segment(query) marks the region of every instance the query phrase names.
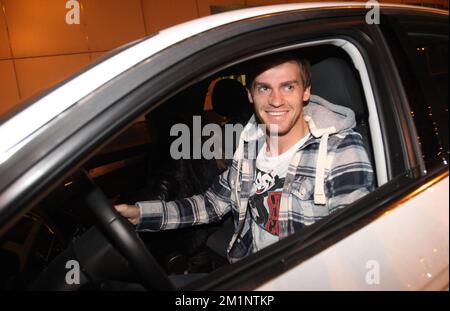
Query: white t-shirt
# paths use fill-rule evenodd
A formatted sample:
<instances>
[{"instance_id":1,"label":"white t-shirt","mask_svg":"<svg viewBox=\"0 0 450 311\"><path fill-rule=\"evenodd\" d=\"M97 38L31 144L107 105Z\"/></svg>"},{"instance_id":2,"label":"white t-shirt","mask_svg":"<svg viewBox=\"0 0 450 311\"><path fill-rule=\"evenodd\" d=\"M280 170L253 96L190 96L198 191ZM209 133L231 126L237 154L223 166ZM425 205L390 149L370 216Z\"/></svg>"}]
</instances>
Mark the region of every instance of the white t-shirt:
<instances>
[{"instance_id":1,"label":"white t-shirt","mask_svg":"<svg viewBox=\"0 0 450 311\"><path fill-rule=\"evenodd\" d=\"M269 156L266 151L267 147L266 142L257 155L256 164L256 173L251 195L249 199L250 212L252 217L253 249L253 253L279 240L278 233L278 216L282 191L289 164L297 150L308 140L310 134L308 134L288 150L280 155L276 156Z\"/></svg>"}]
</instances>

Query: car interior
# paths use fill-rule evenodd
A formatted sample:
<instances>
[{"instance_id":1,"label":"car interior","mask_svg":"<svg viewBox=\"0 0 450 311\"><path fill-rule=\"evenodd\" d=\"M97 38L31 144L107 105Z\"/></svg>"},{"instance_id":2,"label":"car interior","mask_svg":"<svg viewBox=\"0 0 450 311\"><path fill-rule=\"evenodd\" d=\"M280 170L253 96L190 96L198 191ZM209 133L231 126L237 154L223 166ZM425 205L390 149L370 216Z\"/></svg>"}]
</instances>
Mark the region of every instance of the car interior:
<instances>
[{"instance_id":1,"label":"car interior","mask_svg":"<svg viewBox=\"0 0 450 311\"><path fill-rule=\"evenodd\" d=\"M253 113L253 109L248 99L245 85L245 72L249 62L244 61L221 70L178 92L138 119L86 162L83 166L83 171L101 190L111 204L128 203L146 200L176 200L204 192L216 177L230 165L230 159L173 159L170 155L170 146L176 137L169 135L173 124L184 123L192 130L193 116L200 116L203 125L214 122L223 128L227 124L245 124ZM0 238L0 289L6 290L25 289L68 289L63 281L67 269L61 269L61 263L76 255L88 276L78 289L84 290L101 289L131 289L122 284L140 283L131 265L97 232L92 231L98 221L86 202L84 194L86 187L79 176L79 171L68 178L39 203L8 232ZM233 232L233 224L230 213L218 223L174 230L139 233L140 237L164 274L171 276L189 274L203 275L229 265L226 258L226 248ZM367 104L359 74L348 54L340 48L331 44L299 48L296 53L310 60L312 71L312 92L336 104L345 106L354 110L357 122L355 130L362 135L374 169L375 164ZM180 282L175 287L183 287L184 283ZM209 137L200 137L204 141Z\"/></svg>"}]
</instances>

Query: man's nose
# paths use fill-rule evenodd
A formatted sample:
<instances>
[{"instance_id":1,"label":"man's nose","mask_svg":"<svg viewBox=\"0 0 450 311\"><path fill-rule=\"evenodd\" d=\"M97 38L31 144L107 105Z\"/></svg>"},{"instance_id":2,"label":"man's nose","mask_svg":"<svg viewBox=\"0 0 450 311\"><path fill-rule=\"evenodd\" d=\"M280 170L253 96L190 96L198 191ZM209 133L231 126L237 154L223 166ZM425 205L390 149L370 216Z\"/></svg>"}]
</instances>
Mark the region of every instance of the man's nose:
<instances>
[{"instance_id":1,"label":"man's nose","mask_svg":"<svg viewBox=\"0 0 450 311\"><path fill-rule=\"evenodd\" d=\"M271 95L270 100L269 102L271 106L278 107L282 105L284 100L282 95L280 91L275 89L276 90L273 90Z\"/></svg>"}]
</instances>

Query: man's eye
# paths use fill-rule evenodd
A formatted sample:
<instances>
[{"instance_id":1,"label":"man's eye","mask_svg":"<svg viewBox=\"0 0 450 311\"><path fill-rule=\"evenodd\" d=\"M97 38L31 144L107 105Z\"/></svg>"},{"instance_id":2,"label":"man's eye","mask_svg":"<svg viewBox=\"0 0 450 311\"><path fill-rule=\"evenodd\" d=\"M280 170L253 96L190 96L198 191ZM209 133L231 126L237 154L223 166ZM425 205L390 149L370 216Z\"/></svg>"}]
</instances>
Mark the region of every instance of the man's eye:
<instances>
[{"instance_id":1,"label":"man's eye","mask_svg":"<svg viewBox=\"0 0 450 311\"><path fill-rule=\"evenodd\" d=\"M261 92L267 92L269 89L270 88L263 86L261 86L257 89Z\"/></svg>"},{"instance_id":2,"label":"man's eye","mask_svg":"<svg viewBox=\"0 0 450 311\"><path fill-rule=\"evenodd\" d=\"M291 84L292 85L287 85L285 86L285 90L290 91L294 90L295 86Z\"/></svg>"}]
</instances>

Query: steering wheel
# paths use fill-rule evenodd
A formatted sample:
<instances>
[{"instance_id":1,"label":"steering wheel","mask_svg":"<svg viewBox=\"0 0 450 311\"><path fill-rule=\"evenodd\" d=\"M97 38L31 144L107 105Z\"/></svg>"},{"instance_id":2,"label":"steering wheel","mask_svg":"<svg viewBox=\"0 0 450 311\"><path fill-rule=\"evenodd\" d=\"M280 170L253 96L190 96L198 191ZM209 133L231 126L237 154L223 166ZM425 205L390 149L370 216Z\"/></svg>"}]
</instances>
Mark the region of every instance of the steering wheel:
<instances>
[{"instance_id":1,"label":"steering wheel","mask_svg":"<svg viewBox=\"0 0 450 311\"><path fill-rule=\"evenodd\" d=\"M174 290L174 287L166 275L140 238L129 221L123 218L114 208L100 188L96 185L87 172L83 170L83 174L87 182L88 187L85 199L91 209L98 220L100 227L105 234L122 255L127 259L132 267L140 278L144 286L150 290Z\"/></svg>"}]
</instances>

